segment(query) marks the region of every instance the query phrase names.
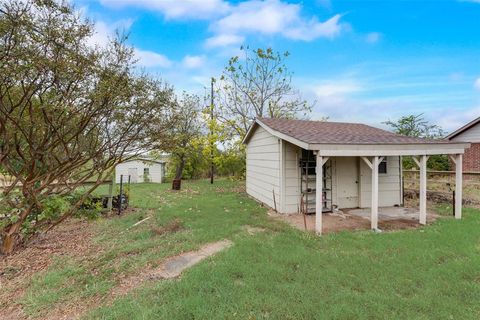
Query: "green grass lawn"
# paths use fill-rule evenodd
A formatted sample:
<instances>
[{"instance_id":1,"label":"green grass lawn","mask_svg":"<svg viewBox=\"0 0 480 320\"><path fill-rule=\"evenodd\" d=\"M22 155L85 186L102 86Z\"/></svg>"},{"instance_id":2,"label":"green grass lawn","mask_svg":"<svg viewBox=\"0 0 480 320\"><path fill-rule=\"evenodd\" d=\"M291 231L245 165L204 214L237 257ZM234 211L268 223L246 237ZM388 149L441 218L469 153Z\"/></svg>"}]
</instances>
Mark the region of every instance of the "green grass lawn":
<instances>
[{"instance_id":1,"label":"green grass lawn","mask_svg":"<svg viewBox=\"0 0 480 320\"><path fill-rule=\"evenodd\" d=\"M446 218L422 229L377 234L370 232L347 232L319 237L295 230L283 224L267 219L264 209L241 193L233 191L239 184L223 180L212 186L205 181L184 184L185 190L179 193L168 191L168 185L141 184L131 186L131 205L140 209L119 218L101 219L94 222L96 237L93 241L102 249L100 253L71 261L67 259L57 261L45 274L35 277L22 302L27 312L33 316L45 314L45 310L69 301L81 301L90 297L107 295L110 289L116 285L118 276L134 273L146 266L158 264L166 257L197 248L205 243L227 238L235 242L232 247L206 260L186 271L178 280L152 281L108 305L90 311L85 317L89 319L401 319L480 319L480 211L465 209L463 221ZM184 231L157 235L151 229L167 224L174 219L180 219L184 226ZM265 231L251 236L243 229L243 225L263 227ZM128 227L147 216L153 216L150 220L127 232Z\"/></svg>"}]
</instances>

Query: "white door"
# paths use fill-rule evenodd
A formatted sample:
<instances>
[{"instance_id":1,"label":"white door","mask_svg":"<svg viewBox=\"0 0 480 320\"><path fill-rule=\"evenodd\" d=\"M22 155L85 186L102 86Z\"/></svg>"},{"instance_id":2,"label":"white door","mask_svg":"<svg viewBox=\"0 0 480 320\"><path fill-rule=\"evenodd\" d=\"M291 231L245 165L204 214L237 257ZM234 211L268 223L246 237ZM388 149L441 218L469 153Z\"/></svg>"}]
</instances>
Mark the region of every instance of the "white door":
<instances>
[{"instance_id":1,"label":"white door","mask_svg":"<svg viewBox=\"0 0 480 320\"><path fill-rule=\"evenodd\" d=\"M359 181L358 168L358 162L356 157L337 157L336 160L337 189L337 199L339 208L355 208L359 206L359 198L358 185Z\"/></svg>"},{"instance_id":2,"label":"white door","mask_svg":"<svg viewBox=\"0 0 480 320\"><path fill-rule=\"evenodd\" d=\"M138 168L128 168L128 174L130 177L130 182L133 183L137 183L138 181ZM128 181L128 177L124 178L125 180L123 181Z\"/></svg>"}]
</instances>

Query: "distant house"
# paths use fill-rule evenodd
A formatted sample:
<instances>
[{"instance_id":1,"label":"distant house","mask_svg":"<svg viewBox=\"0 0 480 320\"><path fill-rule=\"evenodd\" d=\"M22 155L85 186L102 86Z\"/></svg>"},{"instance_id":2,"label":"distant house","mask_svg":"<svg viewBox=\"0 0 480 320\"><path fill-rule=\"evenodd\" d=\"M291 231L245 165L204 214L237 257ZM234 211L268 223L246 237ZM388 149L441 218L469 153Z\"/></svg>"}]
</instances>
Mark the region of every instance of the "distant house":
<instances>
[{"instance_id":1,"label":"distant house","mask_svg":"<svg viewBox=\"0 0 480 320\"><path fill-rule=\"evenodd\" d=\"M119 183L120 182L120 178L123 174L123 181L126 182L128 181L128 177L130 176L130 183L137 183L146 182L163 183L165 176L165 161L160 161L144 158L127 161L116 165L115 172L116 182Z\"/></svg>"},{"instance_id":2,"label":"distant house","mask_svg":"<svg viewBox=\"0 0 480 320\"><path fill-rule=\"evenodd\" d=\"M445 138L451 141L460 141L467 142L471 143L471 147L465 151L463 162L463 171L469 171L480 172L480 117L479 117L450 134Z\"/></svg>"},{"instance_id":3,"label":"distant house","mask_svg":"<svg viewBox=\"0 0 480 320\"><path fill-rule=\"evenodd\" d=\"M316 231L320 233L322 229L322 212L345 208L371 208L371 229L378 229L378 207L402 205L402 187L401 156L414 156L420 171L420 223L426 224L426 163L429 156L439 154L449 154L458 165L456 169L457 191L456 217L461 218L462 183L461 164L462 155L469 144L442 140L429 140L398 135L384 130L357 123L342 123L299 120L259 118L255 121L248 131L243 141L246 145L246 191L250 196L282 213L296 213L300 211L316 213Z\"/></svg>"}]
</instances>

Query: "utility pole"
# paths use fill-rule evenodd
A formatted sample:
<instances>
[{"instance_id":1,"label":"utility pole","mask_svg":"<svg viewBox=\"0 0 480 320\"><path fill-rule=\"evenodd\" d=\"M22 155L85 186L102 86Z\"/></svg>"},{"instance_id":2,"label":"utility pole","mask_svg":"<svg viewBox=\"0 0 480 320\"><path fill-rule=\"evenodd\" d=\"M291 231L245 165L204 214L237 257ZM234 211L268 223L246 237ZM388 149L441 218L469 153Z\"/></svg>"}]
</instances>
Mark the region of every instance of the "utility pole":
<instances>
[{"instance_id":1,"label":"utility pole","mask_svg":"<svg viewBox=\"0 0 480 320\"><path fill-rule=\"evenodd\" d=\"M211 118L210 131L210 149L211 147L210 154L211 168L210 179L210 183L213 184L214 180L214 152L213 148L214 148L213 134L213 130L214 110L214 79L212 76L211 81L211 97L210 114Z\"/></svg>"}]
</instances>

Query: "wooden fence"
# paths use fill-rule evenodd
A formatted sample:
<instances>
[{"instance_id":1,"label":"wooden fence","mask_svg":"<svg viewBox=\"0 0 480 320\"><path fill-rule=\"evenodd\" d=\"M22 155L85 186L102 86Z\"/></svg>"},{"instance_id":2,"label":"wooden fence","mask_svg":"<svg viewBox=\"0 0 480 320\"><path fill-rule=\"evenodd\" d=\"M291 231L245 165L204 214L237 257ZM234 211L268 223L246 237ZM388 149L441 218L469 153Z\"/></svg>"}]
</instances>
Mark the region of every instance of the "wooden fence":
<instances>
[{"instance_id":1,"label":"wooden fence","mask_svg":"<svg viewBox=\"0 0 480 320\"><path fill-rule=\"evenodd\" d=\"M455 171L441 171L427 170L427 176L428 182L441 183L455 185ZM463 172L463 181L465 185L480 186L480 172L467 172ZM415 182L419 180L419 176L420 174L419 170L403 170L403 174L404 182Z\"/></svg>"}]
</instances>

